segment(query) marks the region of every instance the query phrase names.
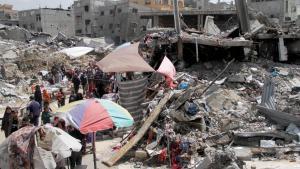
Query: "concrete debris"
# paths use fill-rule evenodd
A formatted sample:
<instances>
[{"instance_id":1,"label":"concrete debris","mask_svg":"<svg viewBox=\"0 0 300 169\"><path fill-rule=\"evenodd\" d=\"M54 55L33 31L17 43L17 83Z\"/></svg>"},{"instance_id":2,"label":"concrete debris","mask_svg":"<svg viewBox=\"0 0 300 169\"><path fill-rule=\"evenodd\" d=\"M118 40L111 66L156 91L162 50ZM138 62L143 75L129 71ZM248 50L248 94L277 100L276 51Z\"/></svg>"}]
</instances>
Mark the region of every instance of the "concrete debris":
<instances>
[{"instance_id":1,"label":"concrete debris","mask_svg":"<svg viewBox=\"0 0 300 169\"><path fill-rule=\"evenodd\" d=\"M115 93L106 93L103 98L109 99L126 105L128 109L137 110L128 112L134 113L139 121L129 134L119 143L116 151L110 159L103 162L111 167L126 155L133 154L133 162L145 164L150 167L165 166L176 169L186 168L207 169L236 169L243 168L244 161L256 158L260 160L273 159L294 159L293 153L299 153L300 129L300 66L296 64L277 63L272 60L290 62L292 53L297 57L299 34L296 30L286 31L280 27L276 23L261 13L256 13L250 20L250 30L240 35L241 30L236 24L230 25L230 29L225 30L214 23L213 17L208 16L203 30L184 29L179 35L172 29L163 29L151 30L140 42L138 53L156 70L160 67L164 57L168 57L177 68L176 76L172 79L156 73L128 73L126 78L118 74L118 85L113 84ZM68 37L60 32L55 38L45 33L32 33L22 28L5 26L0 25L0 80L0 109L11 104L21 108L32 94L35 85L40 84L42 88L53 93L57 92L60 88L67 88L70 84L68 78L62 78L61 73L72 74L79 69L84 69L100 60L115 47L113 42L108 38ZM142 82L133 93L131 83L137 81ZM105 84L117 80L107 78ZM118 47L121 48L130 44L129 42ZM144 78L134 79L145 74ZM105 76L99 71L99 76ZM92 82L89 86L94 87ZM125 92L122 91L122 84Z\"/></svg>"},{"instance_id":2,"label":"concrete debris","mask_svg":"<svg viewBox=\"0 0 300 169\"><path fill-rule=\"evenodd\" d=\"M275 147L277 146L274 140L260 140L260 147L266 148Z\"/></svg>"},{"instance_id":3,"label":"concrete debris","mask_svg":"<svg viewBox=\"0 0 300 169\"><path fill-rule=\"evenodd\" d=\"M275 81L277 85L281 86L280 91L274 90L274 97L278 97L277 103L289 98L294 100L298 97L291 97L291 92L294 87L290 81L299 77L299 65L288 65L275 63L271 61L263 59L259 59L255 62L236 62L230 66L226 72L220 76L218 80L223 82L214 84L202 95L207 86L211 85L217 75L219 75L224 67L224 63L219 61L213 61L202 63L183 69L182 72L177 72L175 79L178 85L173 91L174 95L172 97L164 107L157 119L151 125L151 129L149 133L145 133L143 138L140 142L135 144L134 149L147 151L150 156L143 164L151 167L156 162L181 168L185 168L192 165L198 168L243 168L243 161L252 160L253 158L266 159L275 157L279 159L291 158L289 152L296 152L299 150L290 145L299 140L297 128L298 123L294 123L295 127L290 127L287 132L284 127L279 126L271 120L268 120L270 116L264 116L257 112L256 106L260 104L259 99L261 100L261 106L267 102L266 93L261 94L265 88L263 84L270 84L264 81L265 77L271 77ZM156 98L161 98L164 92L162 89L161 79L157 81L151 82L151 86L156 86L157 92ZM109 165L113 165L112 160L116 160L116 156L120 159L120 153L111 158ZM152 101L150 107L155 107L158 103L157 99ZM273 104L277 109L284 109L282 104ZM292 115L291 118L296 119L296 114ZM274 74L274 69L281 73ZM291 100L288 107L292 107ZM151 113L144 118L151 117ZM168 152L168 144L171 148ZM295 94L299 93L294 89ZM282 115L281 119L287 116ZM289 148L284 149L288 144ZM137 156L136 160L141 161ZM207 67L208 62L211 66ZM122 148L119 153L123 152Z\"/></svg>"},{"instance_id":4,"label":"concrete debris","mask_svg":"<svg viewBox=\"0 0 300 169\"><path fill-rule=\"evenodd\" d=\"M4 39L6 39L18 41L24 42L29 41L32 37L32 33L27 30L23 28L17 27L19 26L15 26L9 27L11 26L5 26L4 28L0 29L0 37Z\"/></svg>"},{"instance_id":5,"label":"concrete debris","mask_svg":"<svg viewBox=\"0 0 300 169\"><path fill-rule=\"evenodd\" d=\"M221 31L217 26L217 24L216 26L213 19L215 18L212 16L207 16L205 22L204 29L203 31L208 34L213 35L218 35L222 32Z\"/></svg>"}]
</instances>

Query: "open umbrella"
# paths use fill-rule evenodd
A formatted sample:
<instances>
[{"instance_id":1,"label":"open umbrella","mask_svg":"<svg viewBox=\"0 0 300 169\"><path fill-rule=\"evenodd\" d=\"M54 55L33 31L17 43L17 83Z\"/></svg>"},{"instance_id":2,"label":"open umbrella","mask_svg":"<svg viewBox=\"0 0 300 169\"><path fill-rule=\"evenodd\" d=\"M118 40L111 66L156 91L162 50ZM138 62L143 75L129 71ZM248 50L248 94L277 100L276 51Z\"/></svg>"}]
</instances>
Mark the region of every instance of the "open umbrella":
<instances>
[{"instance_id":1,"label":"open umbrella","mask_svg":"<svg viewBox=\"0 0 300 169\"><path fill-rule=\"evenodd\" d=\"M95 131L101 131L114 128L114 126L118 128L121 127L129 127L133 125L134 121L132 117L128 111L119 105L111 101L102 99L86 99L88 100L83 100L71 103L58 109L57 112L62 113L64 112L67 113L67 119L70 124L74 127L80 130L80 132L84 134L89 133L94 133L93 135L94 161L94 165L96 169L95 141Z\"/></svg>"}]
</instances>

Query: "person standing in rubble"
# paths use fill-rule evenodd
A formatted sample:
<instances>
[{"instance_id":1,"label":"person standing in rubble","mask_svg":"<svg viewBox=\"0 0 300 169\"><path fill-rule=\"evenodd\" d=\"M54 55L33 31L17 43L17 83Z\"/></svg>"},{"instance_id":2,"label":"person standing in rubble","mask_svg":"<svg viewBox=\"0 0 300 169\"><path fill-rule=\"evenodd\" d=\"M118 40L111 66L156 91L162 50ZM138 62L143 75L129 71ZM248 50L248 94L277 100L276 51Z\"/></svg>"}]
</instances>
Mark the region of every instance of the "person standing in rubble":
<instances>
[{"instance_id":1,"label":"person standing in rubble","mask_svg":"<svg viewBox=\"0 0 300 169\"><path fill-rule=\"evenodd\" d=\"M87 94L86 93L88 80L87 81L87 76L85 71L83 71L80 76L80 80L82 87L83 91L83 95Z\"/></svg>"},{"instance_id":2,"label":"person standing in rubble","mask_svg":"<svg viewBox=\"0 0 300 169\"><path fill-rule=\"evenodd\" d=\"M87 73L86 73L88 80L88 92L89 96L93 95L94 89L95 91L94 80L94 73L92 68L91 67L87 69Z\"/></svg>"},{"instance_id":3,"label":"person standing in rubble","mask_svg":"<svg viewBox=\"0 0 300 169\"><path fill-rule=\"evenodd\" d=\"M56 96L57 97L58 107L61 107L65 105L65 95L62 88L60 88L60 89Z\"/></svg>"},{"instance_id":4,"label":"person standing in rubble","mask_svg":"<svg viewBox=\"0 0 300 169\"><path fill-rule=\"evenodd\" d=\"M34 125L34 126L38 126L39 124L39 119L41 111L41 104L40 106L39 102L36 101L33 96L30 96L30 101L31 101L27 108L28 112L29 110L30 123Z\"/></svg>"},{"instance_id":5,"label":"person standing in rubble","mask_svg":"<svg viewBox=\"0 0 300 169\"><path fill-rule=\"evenodd\" d=\"M102 71L98 68L97 67L94 77L95 83L96 89L97 87L98 96L101 98L105 93L103 81L103 77L104 75Z\"/></svg>"},{"instance_id":6,"label":"person standing in rubble","mask_svg":"<svg viewBox=\"0 0 300 169\"><path fill-rule=\"evenodd\" d=\"M75 73L72 79L74 90L75 94L77 94L79 90L80 84L80 80L77 73Z\"/></svg>"},{"instance_id":7,"label":"person standing in rubble","mask_svg":"<svg viewBox=\"0 0 300 169\"><path fill-rule=\"evenodd\" d=\"M66 71L64 63L61 63L61 67L60 67L62 75L62 78L63 80L66 74Z\"/></svg>"},{"instance_id":8,"label":"person standing in rubble","mask_svg":"<svg viewBox=\"0 0 300 169\"><path fill-rule=\"evenodd\" d=\"M4 131L5 135L5 137L8 137L9 136L11 132L12 120L12 109L10 107L6 107L6 108L2 121L1 130Z\"/></svg>"},{"instance_id":9,"label":"person standing in rubble","mask_svg":"<svg viewBox=\"0 0 300 169\"><path fill-rule=\"evenodd\" d=\"M46 106L44 106L44 111L42 113L42 120L43 124L47 124L50 123L51 113L50 115L51 111L48 105Z\"/></svg>"},{"instance_id":10,"label":"person standing in rubble","mask_svg":"<svg viewBox=\"0 0 300 169\"><path fill-rule=\"evenodd\" d=\"M36 85L34 95L34 100L37 101L42 107L42 102L43 100L41 90L39 85Z\"/></svg>"},{"instance_id":11,"label":"person standing in rubble","mask_svg":"<svg viewBox=\"0 0 300 169\"><path fill-rule=\"evenodd\" d=\"M48 94L47 90L44 89L43 92L43 103L44 107L50 106L49 105L51 101L51 97L49 93Z\"/></svg>"},{"instance_id":12,"label":"person standing in rubble","mask_svg":"<svg viewBox=\"0 0 300 169\"><path fill-rule=\"evenodd\" d=\"M83 145L81 151L77 152L72 151L72 153L70 159L70 163L71 169L73 169L77 166L81 165L82 161L82 156L84 147ZM85 137L85 135L81 134L80 131L70 126L69 129L69 134L73 137L81 141L82 145L83 144Z\"/></svg>"}]
</instances>

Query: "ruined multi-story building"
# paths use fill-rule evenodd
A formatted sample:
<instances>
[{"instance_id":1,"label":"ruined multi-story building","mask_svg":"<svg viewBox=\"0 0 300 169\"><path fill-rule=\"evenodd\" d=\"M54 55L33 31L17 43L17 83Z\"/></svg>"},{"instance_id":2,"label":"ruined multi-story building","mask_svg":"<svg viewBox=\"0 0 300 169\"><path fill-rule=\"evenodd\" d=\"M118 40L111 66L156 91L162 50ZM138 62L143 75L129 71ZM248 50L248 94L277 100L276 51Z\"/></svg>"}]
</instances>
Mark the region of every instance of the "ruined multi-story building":
<instances>
[{"instance_id":1,"label":"ruined multi-story building","mask_svg":"<svg viewBox=\"0 0 300 169\"><path fill-rule=\"evenodd\" d=\"M293 21L297 19L297 7L296 2L299 0L248 0L248 6L254 10L263 12L264 14L271 18L278 18L280 21L280 23L288 22L289 21Z\"/></svg>"},{"instance_id":2,"label":"ruined multi-story building","mask_svg":"<svg viewBox=\"0 0 300 169\"><path fill-rule=\"evenodd\" d=\"M144 6L145 6L152 9L163 10L172 11L173 9L173 0L128 0L132 3L138 4ZM180 9L183 9L185 6L185 0L178 0L178 5Z\"/></svg>"},{"instance_id":3,"label":"ruined multi-story building","mask_svg":"<svg viewBox=\"0 0 300 169\"><path fill-rule=\"evenodd\" d=\"M126 0L109 1L107 0L79 0L74 2L73 7L74 11L76 36L101 37L108 37L113 39L117 43L119 43L132 40L133 39L144 31L146 30L146 26L149 21L140 18L139 13L141 11L149 11L158 10L155 8L153 9L144 4L144 6L136 1Z\"/></svg>"},{"instance_id":4,"label":"ruined multi-story building","mask_svg":"<svg viewBox=\"0 0 300 169\"><path fill-rule=\"evenodd\" d=\"M19 14L19 26L34 32L43 32L51 34L53 36L57 35L60 32L68 36L74 36L75 34L74 23L74 19L72 10L67 10L59 8L39 8L41 9L36 9L20 11Z\"/></svg>"},{"instance_id":5,"label":"ruined multi-story building","mask_svg":"<svg viewBox=\"0 0 300 169\"><path fill-rule=\"evenodd\" d=\"M0 23L3 24L11 26L15 26L18 25L18 12L15 10L13 10L13 5L6 4L2 4L2 6L0 3Z\"/></svg>"}]
</instances>

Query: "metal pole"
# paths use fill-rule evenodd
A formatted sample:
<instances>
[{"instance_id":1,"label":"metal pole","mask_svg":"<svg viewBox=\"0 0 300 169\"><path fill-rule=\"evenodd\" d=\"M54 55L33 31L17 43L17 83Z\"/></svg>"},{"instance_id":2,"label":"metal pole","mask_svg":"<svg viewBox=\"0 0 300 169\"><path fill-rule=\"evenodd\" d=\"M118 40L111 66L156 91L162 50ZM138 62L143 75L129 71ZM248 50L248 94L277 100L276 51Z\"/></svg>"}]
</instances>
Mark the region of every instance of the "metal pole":
<instances>
[{"instance_id":1,"label":"metal pole","mask_svg":"<svg viewBox=\"0 0 300 169\"><path fill-rule=\"evenodd\" d=\"M198 49L199 51L198 47L198 43L197 38L195 38L196 52L196 60L198 64L199 62L199 52Z\"/></svg>"},{"instance_id":2,"label":"metal pole","mask_svg":"<svg viewBox=\"0 0 300 169\"><path fill-rule=\"evenodd\" d=\"M93 146L92 144L93 148L93 153L94 165L94 169L97 169L96 155L96 151L95 142L96 138L94 137L96 137L96 133L94 131L93 133L93 144L92 142Z\"/></svg>"}]
</instances>

